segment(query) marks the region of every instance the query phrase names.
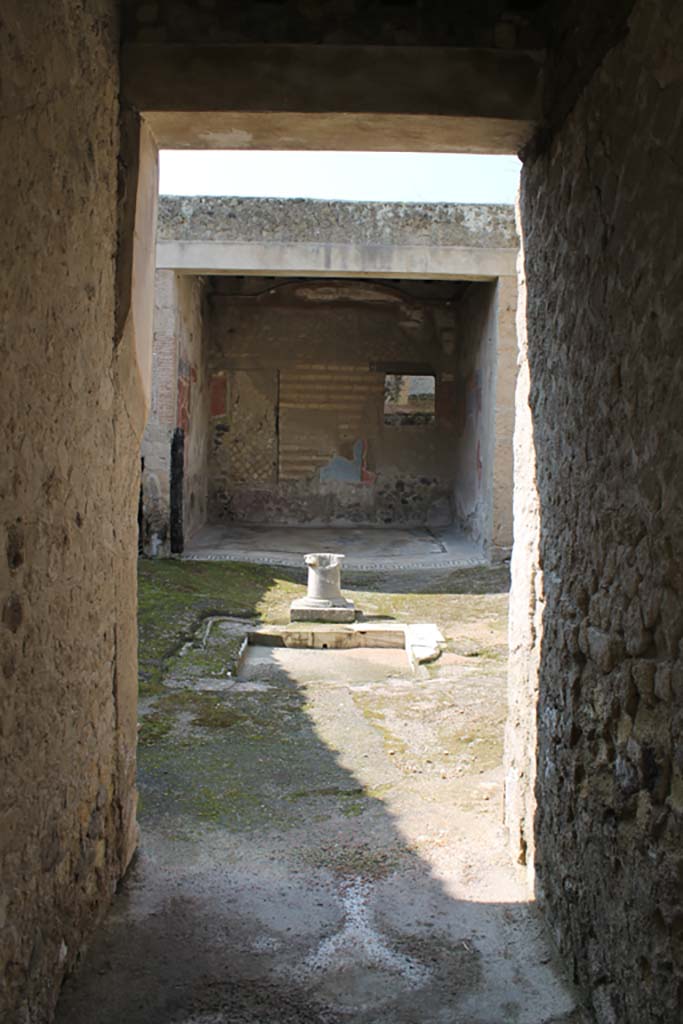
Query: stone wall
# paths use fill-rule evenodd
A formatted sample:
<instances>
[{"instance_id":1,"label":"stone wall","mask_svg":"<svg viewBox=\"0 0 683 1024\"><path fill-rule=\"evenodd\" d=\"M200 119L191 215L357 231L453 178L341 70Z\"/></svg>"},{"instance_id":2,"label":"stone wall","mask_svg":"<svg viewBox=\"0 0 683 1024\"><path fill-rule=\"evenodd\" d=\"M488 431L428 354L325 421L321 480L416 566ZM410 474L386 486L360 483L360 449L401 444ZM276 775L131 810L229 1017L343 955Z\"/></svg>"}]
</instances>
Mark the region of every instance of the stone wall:
<instances>
[{"instance_id":1,"label":"stone wall","mask_svg":"<svg viewBox=\"0 0 683 1024\"><path fill-rule=\"evenodd\" d=\"M517 314L518 286L517 277L505 275L498 279L496 289L496 363L493 416L491 427L492 440L491 523L490 531L485 535L490 537L490 552L493 559L509 557L513 542L513 441L515 426L515 395L517 375L518 341L516 322Z\"/></svg>"},{"instance_id":2,"label":"stone wall","mask_svg":"<svg viewBox=\"0 0 683 1024\"><path fill-rule=\"evenodd\" d=\"M176 275L171 271L157 271L155 275L155 301L151 407L142 442L142 456L143 466L141 482L143 507L142 546L147 553L162 554L170 553L170 518L171 440L177 421L178 350L176 328Z\"/></svg>"},{"instance_id":3,"label":"stone wall","mask_svg":"<svg viewBox=\"0 0 683 1024\"><path fill-rule=\"evenodd\" d=\"M50 1018L62 975L74 965L134 849L135 653L135 514L137 506L139 446L145 407L132 329L116 335L118 96L118 38L114 3L104 0L28 4L10 0L2 6L0 51L3 73L0 114L2 124L0 218L3 228L0 286L3 397L0 414L3 460L0 525L2 564L0 571L0 723L0 961L2 968L0 1019L15 1024L41 1023Z\"/></svg>"},{"instance_id":4,"label":"stone wall","mask_svg":"<svg viewBox=\"0 0 683 1024\"><path fill-rule=\"evenodd\" d=\"M476 541L483 542L491 539L493 432L495 421L492 411L496 391L497 309L497 286L493 283L467 289L459 308L459 343L461 358L459 375L464 384L462 396L463 416L462 429L453 437L455 478L454 499L457 517Z\"/></svg>"},{"instance_id":5,"label":"stone wall","mask_svg":"<svg viewBox=\"0 0 683 1024\"><path fill-rule=\"evenodd\" d=\"M207 512L209 434L209 381L207 361L207 347L204 342L204 318L205 288L203 280L192 277L178 277L177 285L179 294L178 319L179 360L178 365L178 422L185 432L184 456L183 521L185 539L189 539L206 522Z\"/></svg>"},{"instance_id":6,"label":"stone wall","mask_svg":"<svg viewBox=\"0 0 683 1024\"><path fill-rule=\"evenodd\" d=\"M156 266L182 273L208 276L226 274L329 277L333 276L408 279L494 280L503 276L514 276L517 242L511 206L482 204L342 202L305 199L254 199L215 197L166 197L161 200Z\"/></svg>"},{"instance_id":7,"label":"stone wall","mask_svg":"<svg viewBox=\"0 0 683 1024\"><path fill-rule=\"evenodd\" d=\"M201 196L163 196L159 203L158 236L159 241L208 241L311 242L368 244L374 246L427 246L431 250L446 247L464 247L470 249L517 249L518 241L512 207L504 204L359 202L301 199L248 198Z\"/></svg>"},{"instance_id":8,"label":"stone wall","mask_svg":"<svg viewBox=\"0 0 683 1024\"><path fill-rule=\"evenodd\" d=\"M458 308L459 378L464 385L461 403L464 413L461 429L453 435L456 482L454 500L456 515L476 540L483 543L494 560L509 557L512 546L512 454L517 341L515 323L517 280L511 277L502 277L495 282L468 288Z\"/></svg>"},{"instance_id":9,"label":"stone wall","mask_svg":"<svg viewBox=\"0 0 683 1024\"><path fill-rule=\"evenodd\" d=\"M537 747L538 675L543 623L543 576L540 564L539 545L540 508L536 476L537 469L533 419L530 406L530 373L528 353L526 261L523 237L518 262L517 332L518 338L518 371L516 384L513 457L514 475L513 514L514 531L511 564L511 595L509 611L508 714L506 722L504 751L505 773L504 794L505 818L510 849L516 861L525 869L530 891L535 887L535 835Z\"/></svg>"},{"instance_id":10,"label":"stone wall","mask_svg":"<svg viewBox=\"0 0 683 1024\"><path fill-rule=\"evenodd\" d=\"M458 385L457 299L464 285L458 282L421 283L338 280L226 279L214 279L211 307L212 450L210 464L210 515L211 521L377 523L444 526L452 521L451 492L456 485L452 435L464 417L460 405L465 388ZM425 425L391 426L384 423L384 374L411 371L437 374L437 422Z\"/></svg>"},{"instance_id":11,"label":"stone wall","mask_svg":"<svg viewBox=\"0 0 683 1024\"><path fill-rule=\"evenodd\" d=\"M530 444L515 544L521 553L514 570L512 607L532 609L510 677L513 700L538 683L537 739L530 723L528 753L537 760L536 867L539 893L560 946L601 1024L662 1024L680 1019L683 1012L683 649L683 508L681 482L683 467L681 324L683 317L683 262L675 225L683 223L683 10L676 3L640 0L563 123L542 135L524 167L521 203L528 298L529 421L521 407L517 422ZM526 801L524 764L513 755L507 767L520 805ZM515 837L521 834L513 809L508 821Z\"/></svg>"},{"instance_id":12,"label":"stone wall","mask_svg":"<svg viewBox=\"0 0 683 1024\"><path fill-rule=\"evenodd\" d=\"M528 489L521 495L513 605L525 619L511 678L529 745L516 751L519 806L525 805L538 763L538 889L562 947L602 1024L667 1024L681 1015L681 831L683 776L681 760L681 589L680 253L673 225L681 223L681 10L672 0L620 0L606 5L569 5L595 14L560 27L551 60L544 129L529 152L522 197L528 283L528 364L522 355L517 464ZM0 217L5 232L0 282L4 399L0 415L6 466L2 495L2 720L0 960L5 967L0 1015L22 1024L48 1019L60 978L72 965L130 857L134 840L135 516L144 373L125 322L129 305L114 279L118 237L119 276L133 227L116 213L118 42L112 2L9 3L3 6L0 46L3 67ZM263 5L227 26L225 41L522 43L516 30L497 29L495 5L473 32L477 18L420 18L425 6L395 4L396 11L334 5L298 18L296 5ZM216 38L216 4L125 3L127 35L141 40ZM538 740L528 716L538 678ZM120 164L123 186L131 185L129 152ZM634 6L626 35L622 15Z\"/></svg>"},{"instance_id":13,"label":"stone wall","mask_svg":"<svg viewBox=\"0 0 683 1024\"><path fill-rule=\"evenodd\" d=\"M170 554L171 449L174 432L180 428L183 434L182 520L181 533L188 540L206 520L207 504L207 472L209 427L208 384L204 338L204 282L198 277L177 275L173 271L157 270L155 280L154 340L152 402L142 444L143 548L148 555L166 555Z\"/></svg>"}]
</instances>

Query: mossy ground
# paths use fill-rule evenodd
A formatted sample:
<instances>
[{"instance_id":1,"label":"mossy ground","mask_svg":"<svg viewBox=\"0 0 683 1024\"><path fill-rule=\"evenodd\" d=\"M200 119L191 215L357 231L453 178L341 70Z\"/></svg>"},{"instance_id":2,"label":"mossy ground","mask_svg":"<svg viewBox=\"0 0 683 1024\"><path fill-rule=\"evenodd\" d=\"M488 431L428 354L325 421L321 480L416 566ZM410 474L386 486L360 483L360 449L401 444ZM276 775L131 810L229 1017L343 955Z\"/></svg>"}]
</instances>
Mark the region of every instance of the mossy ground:
<instances>
[{"instance_id":1,"label":"mossy ground","mask_svg":"<svg viewBox=\"0 0 683 1024\"><path fill-rule=\"evenodd\" d=\"M285 623L288 619L289 603L303 591L301 575L287 570L275 571L267 567L225 563L182 562L175 560L141 560L139 564L138 585L139 670L141 695L163 692L162 682L172 660L187 643L196 643L203 623L212 616L226 615L273 623Z\"/></svg>"},{"instance_id":2,"label":"mossy ground","mask_svg":"<svg viewBox=\"0 0 683 1024\"><path fill-rule=\"evenodd\" d=\"M448 654L422 672L421 682L400 687L381 684L350 687L334 674L337 662L329 661L331 676L320 685L280 676L276 685L257 681L246 688L233 685L239 657L250 623L285 624L291 600L305 591L303 573L232 563L142 561L139 578L141 695L139 770L142 822L173 819L173 832L187 834L206 825L234 829L299 827L305 820L322 821L332 812L348 820L371 814L394 788L419 777L457 779L470 770L485 771L496 767L501 757L507 602L499 570L490 570L491 593L449 593L444 582L438 593L399 593L387 589L388 582L365 577L352 583L354 600L366 618L437 623L446 638ZM361 746L374 743L380 762L369 771ZM341 766L338 751L349 742L354 771Z\"/></svg>"}]
</instances>

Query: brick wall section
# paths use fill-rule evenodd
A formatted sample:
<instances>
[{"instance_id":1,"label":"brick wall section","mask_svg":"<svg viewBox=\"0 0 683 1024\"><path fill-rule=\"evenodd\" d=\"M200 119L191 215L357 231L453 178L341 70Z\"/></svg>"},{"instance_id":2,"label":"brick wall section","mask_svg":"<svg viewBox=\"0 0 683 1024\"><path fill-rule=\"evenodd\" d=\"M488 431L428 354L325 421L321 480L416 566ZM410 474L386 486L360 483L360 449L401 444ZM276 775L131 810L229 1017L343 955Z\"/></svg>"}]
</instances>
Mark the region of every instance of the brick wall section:
<instances>
[{"instance_id":1,"label":"brick wall section","mask_svg":"<svg viewBox=\"0 0 683 1024\"><path fill-rule=\"evenodd\" d=\"M152 396L149 424L156 422L159 426L172 430L176 426L177 412L177 377L178 355L176 276L172 271L157 271L155 277L155 300Z\"/></svg>"},{"instance_id":2,"label":"brick wall section","mask_svg":"<svg viewBox=\"0 0 683 1024\"><path fill-rule=\"evenodd\" d=\"M669 1024L683 1016L683 650L683 512L681 482L683 467L681 324L683 317L683 260L675 226L683 223L683 9L673 2L639 1L634 7L625 37L608 53L547 150L524 168L521 211L526 250L531 425L537 460L538 516L530 493L515 542L530 555L514 576L512 605L525 608L542 587L545 596L526 628L526 676L512 677L513 694L524 692L538 660L538 761L536 834L538 885L549 921L601 1024ZM519 673L525 658L517 657L513 671Z\"/></svg>"},{"instance_id":3,"label":"brick wall section","mask_svg":"<svg viewBox=\"0 0 683 1024\"><path fill-rule=\"evenodd\" d=\"M0 262L1 353L3 385L0 426L3 467L0 491L0 903L0 1020L13 1024L42 1024L50 1018L62 976L72 966L108 901L132 851L134 839L134 748L121 724L120 692L135 681L135 524L142 403L135 391L129 337L114 350L117 234L118 38L114 4L104 0L28 4L10 0L2 5L0 122L2 126L0 212L3 235Z\"/></svg>"}]
</instances>

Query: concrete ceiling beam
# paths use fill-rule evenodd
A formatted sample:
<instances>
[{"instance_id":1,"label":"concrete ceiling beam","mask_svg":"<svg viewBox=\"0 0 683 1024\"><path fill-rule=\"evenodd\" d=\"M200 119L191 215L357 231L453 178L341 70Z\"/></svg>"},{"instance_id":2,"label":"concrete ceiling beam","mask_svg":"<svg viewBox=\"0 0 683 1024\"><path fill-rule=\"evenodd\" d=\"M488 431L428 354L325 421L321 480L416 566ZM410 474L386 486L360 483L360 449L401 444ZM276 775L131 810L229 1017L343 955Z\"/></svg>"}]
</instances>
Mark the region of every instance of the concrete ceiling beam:
<instances>
[{"instance_id":1,"label":"concrete ceiling beam","mask_svg":"<svg viewBox=\"0 0 683 1024\"><path fill-rule=\"evenodd\" d=\"M179 273L197 275L237 275L367 277L492 280L502 276L514 276L516 272L516 249L394 245L376 246L287 242L253 243L169 240L160 240L157 244L157 269L172 269Z\"/></svg>"},{"instance_id":2,"label":"concrete ceiling beam","mask_svg":"<svg viewBox=\"0 0 683 1024\"><path fill-rule=\"evenodd\" d=\"M541 65L537 55L523 52L445 47L391 47L369 46L128 44L122 51L122 94L124 102L142 113L161 148L346 149L407 151L515 153L530 139L539 116L539 81Z\"/></svg>"}]
</instances>

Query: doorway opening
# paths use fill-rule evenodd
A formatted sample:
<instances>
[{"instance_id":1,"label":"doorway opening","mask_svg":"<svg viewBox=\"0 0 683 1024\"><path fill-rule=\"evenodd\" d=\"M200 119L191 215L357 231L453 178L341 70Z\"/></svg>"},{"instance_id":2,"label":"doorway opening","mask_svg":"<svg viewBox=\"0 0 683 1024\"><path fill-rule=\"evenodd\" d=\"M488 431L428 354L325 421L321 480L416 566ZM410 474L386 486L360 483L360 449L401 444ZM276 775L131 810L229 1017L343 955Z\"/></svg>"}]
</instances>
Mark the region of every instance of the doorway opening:
<instances>
[{"instance_id":1,"label":"doorway opening","mask_svg":"<svg viewBox=\"0 0 683 1024\"><path fill-rule=\"evenodd\" d=\"M450 566L504 559L510 552L512 524L512 413L515 372L516 233L510 207L473 205L344 203L336 201L161 197L157 257L153 404L145 438L146 554L168 554L166 445L175 430L185 436L184 552L187 557L272 558L331 548L369 564L374 558L441 559ZM316 529L329 531L317 544L303 537Z\"/></svg>"},{"instance_id":2,"label":"doorway opening","mask_svg":"<svg viewBox=\"0 0 683 1024\"><path fill-rule=\"evenodd\" d=\"M507 862L495 810L500 798L506 690L507 550L504 525L511 520L511 422L503 426L514 388L514 244L496 245L515 236L510 211L461 211L459 247L445 228L459 216L451 208L426 213L432 228L441 222L445 237L424 239L416 259L414 211L400 211L398 235L379 259L375 240L330 232L338 250L301 254L316 238L234 237L235 199L161 200L156 299L152 413L145 438L145 553L140 572L140 815L144 840L135 880L146 901L166 890L154 864L171 864L183 902L194 908L177 929L172 958L188 1021L194 1020L198 937L222 930L222 943L245 966L230 974L248 1018L253 1011L249 976L270 991L265 1006L292 1005L292 1021L307 1012L393 1018L400 1005L423 1019L426 1006L511 1013L507 923L513 917L532 951L522 944L513 967L534 1021L574 1009L573 997L555 975L544 939L538 932L524 885ZM285 626L290 603L302 594L302 556L308 550L341 550L353 544L346 580L364 630L387 633L387 643L354 646L322 633L304 645ZM104 936L92 962L127 943L120 973L128 978L145 938L126 913ZM433 623L441 643L421 662L393 643L415 623ZM76 1022L88 985L68 991L63 1006ZM242 202L242 222L268 213L268 200ZM164 454L170 438L170 519L166 534ZM222 993L227 976L204 955L201 962ZM144 1002L144 985L133 981L127 1015ZM377 209L365 213L361 234L379 230ZM201 895L209 875L215 879L209 906ZM329 205L313 210L312 223L322 222Z\"/></svg>"}]
</instances>

